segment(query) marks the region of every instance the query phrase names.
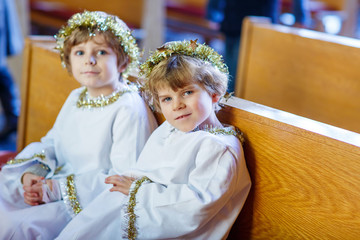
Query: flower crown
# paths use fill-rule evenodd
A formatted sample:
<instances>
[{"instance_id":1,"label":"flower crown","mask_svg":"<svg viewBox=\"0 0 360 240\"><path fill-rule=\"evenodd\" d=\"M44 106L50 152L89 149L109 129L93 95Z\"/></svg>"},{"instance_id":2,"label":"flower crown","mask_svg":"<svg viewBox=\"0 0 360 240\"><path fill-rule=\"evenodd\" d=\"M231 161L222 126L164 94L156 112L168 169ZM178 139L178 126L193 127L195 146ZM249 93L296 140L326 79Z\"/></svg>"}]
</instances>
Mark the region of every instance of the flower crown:
<instances>
[{"instance_id":1,"label":"flower crown","mask_svg":"<svg viewBox=\"0 0 360 240\"><path fill-rule=\"evenodd\" d=\"M63 66L65 66L64 57L64 43L72 33L76 29L80 27L87 27L90 33L90 36L95 36L95 31L103 32L110 31L117 37L120 44L123 48L124 52L129 56L130 62L128 67L125 72L129 72L133 69L137 68L139 64L139 49L136 43L136 39L132 35L130 30L124 22L115 16L106 14L105 12L97 11L89 12L91 11L85 11L82 13L78 13L73 15L68 21L66 26L63 26L55 36L57 46L54 48L60 51L60 55Z\"/></svg>"},{"instance_id":2,"label":"flower crown","mask_svg":"<svg viewBox=\"0 0 360 240\"><path fill-rule=\"evenodd\" d=\"M162 61L167 59L173 55L184 55L200 59L211 64L217 68L224 73L228 74L228 69L226 65L223 61L223 57L210 47L204 44L200 44L195 40L189 40L168 42L154 52L152 54L140 67L140 75L143 75L148 78L154 67Z\"/></svg>"}]
</instances>

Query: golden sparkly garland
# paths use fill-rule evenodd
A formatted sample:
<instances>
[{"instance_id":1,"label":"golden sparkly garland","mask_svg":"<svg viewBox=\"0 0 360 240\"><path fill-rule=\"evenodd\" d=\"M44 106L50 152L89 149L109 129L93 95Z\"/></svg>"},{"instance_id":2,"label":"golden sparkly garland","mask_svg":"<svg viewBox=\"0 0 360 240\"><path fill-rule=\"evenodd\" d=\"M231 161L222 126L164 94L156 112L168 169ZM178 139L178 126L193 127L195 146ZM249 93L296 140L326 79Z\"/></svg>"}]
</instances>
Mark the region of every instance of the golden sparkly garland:
<instances>
[{"instance_id":1,"label":"golden sparkly garland","mask_svg":"<svg viewBox=\"0 0 360 240\"><path fill-rule=\"evenodd\" d=\"M32 157L28 158L14 159L9 160L6 164L10 165L17 164L29 161L34 159L35 158L40 158L41 160L45 160L45 154L43 153L36 153L38 154L34 154Z\"/></svg>"},{"instance_id":2,"label":"golden sparkly garland","mask_svg":"<svg viewBox=\"0 0 360 240\"><path fill-rule=\"evenodd\" d=\"M67 179L66 190L68 197L69 203L71 206L75 215L76 215L82 211L80 204L77 199L75 183L74 182L74 174L67 176Z\"/></svg>"},{"instance_id":3,"label":"golden sparkly garland","mask_svg":"<svg viewBox=\"0 0 360 240\"><path fill-rule=\"evenodd\" d=\"M145 176L141 178L137 180L136 180L134 188L132 189L130 193L129 202L127 207L128 221L127 233L126 238L132 240L136 239L137 235L137 229L135 225L137 215L135 214L136 198L136 194L141 185L145 182L153 182L147 177Z\"/></svg>"},{"instance_id":4,"label":"golden sparkly garland","mask_svg":"<svg viewBox=\"0 0 360 240\"><path fill-rule=\"evenodd\" d=\"M244 144L245 140L243 133L236 127L227 127L223 128L217 127L205 126L204 129L200 129L212 134L219 135L232 135L238 138L242 145Z\"/></svg>"},{"instance_id":5,"label":"golden sparkly garland","mask_svg":"<svg viewBox=\"0 0 360 240\"><path fill-rule=\"evenodd\" d=\"M96 31L103 32L110 31L117 37L119 42L123 48L124 52L128 55L130 59L130 63L125 72L123 73L127 73L132 71L132 69L137 69L139 62L140 55L136 40L132 35L130 30L124 22L115 16L109 15L103 12L97 11L89 12L91 11L85 11L82 13L78 13L73 15L68 21L66 26L63 26L55 36L56 41L57 45L55 48L60 51L61 60L64 66L64 43L76 28L83 27L89 28L90 36L94 36Z\"/></svg>"},{"instance_id":6,"label":"golden sparkly garland","mask_svg":"<svg viewBox=\"0 0 360 240\"><path fill-rule=\"evenodd\" d=\"M164 45L156 50L144 63L140 65L140 75L143 75L148 78L150 74L154 67L162 61L167 59L173 55L184 55L196 58L210 63L224 73L228 74L228 69L226 65L223 60L222 56L210 47L204 44L200 44L195 40L189 40L169 42Z\"/></svg>"},{"instance_id":7,"label":"golden sparkly garland","mask_svg":"<svg viewBox=\"0 0 360 240\"><path fill-rule=\"evenodd\" d=\"M102 95L94 99L88 99L87 96L88 92L86 87L80 94L76 105L79 108L95 108L104 107L111 104L115 102L125 93L138 91L136 87L135 87L124 90L121 90L113 92L110 96L104 96Z\"/></svg>"}]
</instances>

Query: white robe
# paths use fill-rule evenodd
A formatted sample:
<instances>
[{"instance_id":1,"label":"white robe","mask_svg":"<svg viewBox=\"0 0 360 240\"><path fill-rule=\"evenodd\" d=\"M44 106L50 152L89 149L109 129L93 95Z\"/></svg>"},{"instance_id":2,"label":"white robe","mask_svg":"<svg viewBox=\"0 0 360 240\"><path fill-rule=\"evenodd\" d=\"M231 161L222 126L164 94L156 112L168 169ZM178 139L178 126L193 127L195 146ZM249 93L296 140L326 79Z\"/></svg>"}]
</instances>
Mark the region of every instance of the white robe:
<instances>
[{"instance_id":1,"label":"white robe","mask_svg":"<svg viewBox=\"0 0 360 240\"><path fill-rule=\"evenodd\" d=\"M153 115L137 92L127 92L120 96L116 102L100 108L77 108L76 103L83 88L73 90L62 107L53 127L40 142L29 144L23 151L19 153L16 159L26 159L28 160L17 164L5 165L0 173L0 239L5 239L13 234L20 239L54 239L71 218L75 215L74 208L69 200L69 192L65 189L67 182L66 177L70 174L75 174L74 180L77 191L86 193L80 197L76 192L77 200L82 208L86 207L98 194L110 188L103 182L107 176L122 172L134 166L144 145L151 133L158 126ZM63 201L55 202L38 206L32 207L24 203L22 186L20 182L20 177L25 169L39 161L50 170L46 177L58 179L62 188ZM90 172L89 178L79 179L75 176ZM32 156L41 152L46 155L45 159ZM60 172L55 174L55 170L60 166L64 166Z\"/></svg>"},{"instance_id":2,"label":"white robe","mask_svg":"<svg viewBox=\"0 0 360 240\"><path fill-rule=\"evenodd\" d=\"M173 128L168 122L164 122L150 137L139 158L135 168L129 171L125 171L124 175L141 177L146 176L153 181L141 184L136 195L136 203L135 212L137 216L135 224L138 239L225 239L238 215L247 197L251 184L243 153L242 147L238 139L232 135L217 135L203 131L184 133ZM129 197L119 192L104 191L85 209L74 218L64 229L57 239L127 239L128 217L126 213ZM133 183L131 190L137 184Z\"/></svg>"}]
</instances>

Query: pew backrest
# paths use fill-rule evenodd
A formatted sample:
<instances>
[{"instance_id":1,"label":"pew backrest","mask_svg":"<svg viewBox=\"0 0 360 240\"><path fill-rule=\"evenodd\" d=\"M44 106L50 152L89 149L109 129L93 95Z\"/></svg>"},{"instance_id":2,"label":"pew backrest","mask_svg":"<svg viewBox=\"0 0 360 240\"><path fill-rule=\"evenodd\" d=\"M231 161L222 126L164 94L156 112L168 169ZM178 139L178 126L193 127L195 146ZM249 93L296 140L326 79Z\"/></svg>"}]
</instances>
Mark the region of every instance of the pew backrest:
<instances>
[{"instance_id":1,"label":"pew backrest","mask_svg":"<svg viewBox=\"0 0 360 240\"><path fill-rule=\"evenodd\" d=\"M359 68L360 56L360 40L303 29L293 28L270 23L266 18L254 17L245 18L242 35L235 95L242 98L292 113L360 133L360 103L357 99L360 93L360 72Z\"/></svg>"},{"instance_id":2,"label":"pew backrest","mask_svg":"<svg viewBox=\"0 0 360 240\"><path fill-rule=\"evenodd\" d=\"M61 65L59 54L54 49L55 45L54 38L49 36L37 36L26 39L24 54L24 58L22 79L20 88L21 90L21 112L20 116L17 143L17 150L19 151L32 142L38 141L51 129L62 106L68 96L72 90L80 86Z\"/></svg>"},{"instance_id":3,"label":"pew backrest","mask_svg":"<svg viewBox=\"0 0 360 240\"><path fill-rule=\"evenodd\" d=\"M252 181L252 188L249 196L237 220L232 229L228 239L356 239L360 234L360 217L358 213L360 209L359 199L360 195L360 134L331 126L305 118L238 98L233 97L228 100L226 105L219 113L220 120L236 126L244 132L246 141L244 147L245 157Z\"/></svg>"}]
</instances>

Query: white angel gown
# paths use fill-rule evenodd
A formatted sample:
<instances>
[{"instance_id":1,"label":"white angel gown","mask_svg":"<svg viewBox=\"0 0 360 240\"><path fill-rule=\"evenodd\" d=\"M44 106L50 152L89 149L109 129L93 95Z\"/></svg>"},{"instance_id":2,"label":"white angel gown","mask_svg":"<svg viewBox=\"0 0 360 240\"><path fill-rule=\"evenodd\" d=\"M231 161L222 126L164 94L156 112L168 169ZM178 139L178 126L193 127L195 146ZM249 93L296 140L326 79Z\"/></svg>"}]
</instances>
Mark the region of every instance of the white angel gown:
<instances>
[{"instance_id":1,"label":"white angel gown","mask_svg":"<svg viewBox=\"0 0 360 240\"><path fill-rule=\"evenodd\" d=\"M120 173L134 166L145 143L152 132L157 126L155 118L136 90L128 89L115 92L111 95L99 99L91 103L84 101L78 104L78 101L86 90L82 87L71 92L60 112L53 127L40 142L30 144L11 161L3 167L0 173L0 239L54 239L70 220L83 208L87 205L99 194L110 187L103 182L105 178L116 173ZM34 164L40 164L48 173L45 178L55 178L59 180L62 192L62 201L54 202L37 206L30 206L24 203L22 186L20 178L24 170ZM84 173L88 173L84 183L78 183L76 176ZM76 191L87 192L78 200ZM80 185L85 189L78 189Z\"/></svg>"},{"instance_id":2,"label":"white angel gown","mask_svg":"<svg viewBox=\"0 0 360 240\"><path fill-rule=\"evenodd\" d=\"M242 147L237 137L233 136L234 130L228 128L205 131L197 131L186 133L177 130L165 121L160 127L153 132L142 152L134 169L124 172L124 175L135 176L140 179L132 184L129 196L116 192L104 191L71 221L63 230L57 239L110 239L213 239L217 240L226 238L247 197L251 184L243 153Z\"/></svg>"}]
</instances>

